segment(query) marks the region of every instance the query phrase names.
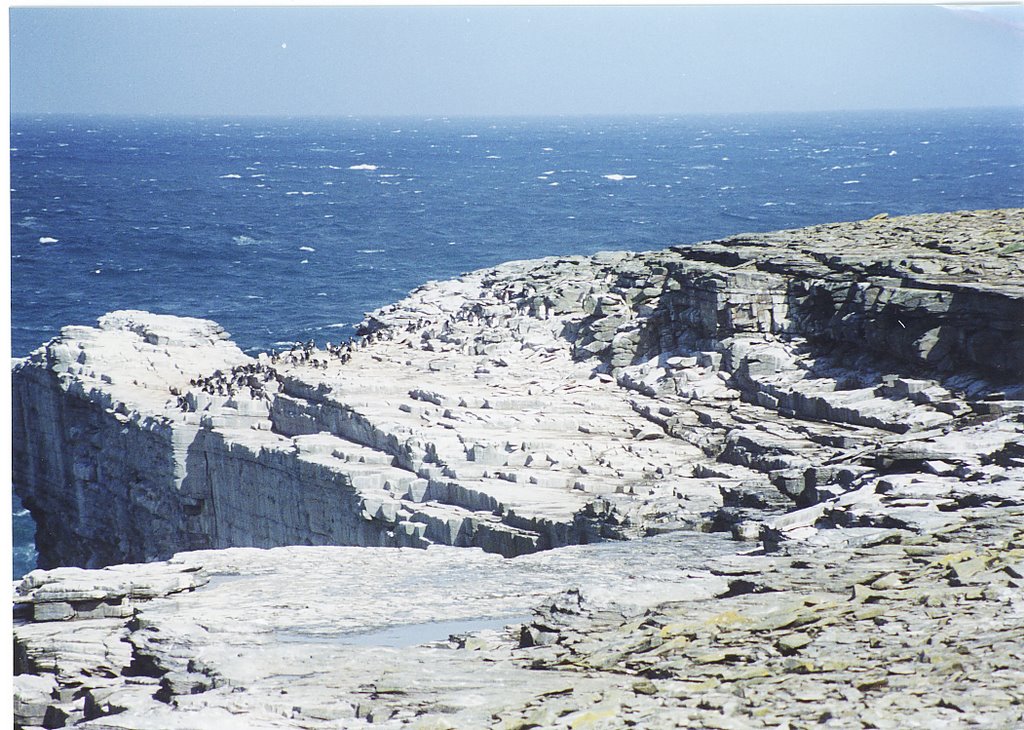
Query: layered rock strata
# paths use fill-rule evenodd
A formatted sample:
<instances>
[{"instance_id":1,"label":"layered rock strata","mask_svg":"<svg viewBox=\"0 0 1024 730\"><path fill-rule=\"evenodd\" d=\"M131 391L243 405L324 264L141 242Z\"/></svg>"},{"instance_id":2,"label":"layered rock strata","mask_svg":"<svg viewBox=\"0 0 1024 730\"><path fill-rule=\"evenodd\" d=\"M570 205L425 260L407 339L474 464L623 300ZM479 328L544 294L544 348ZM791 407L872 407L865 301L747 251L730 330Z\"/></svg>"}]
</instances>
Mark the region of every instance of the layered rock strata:
<instances>
[{"instance_id":1,"label":"layered rock strata","mask_svg":"<svg viewBox=\"0 0 1024 730\"><path fill-rule=\"evenodd\" d=\"M37 520L43 566L163 560L143 566L36 571L17 587L15 710L18 723L112 728L185 727L598 727L957 726L970 722L1009 727L1023 723L1019 657L1024 651L1024 210L1000 210L890 218L755 235L658 251L518 262L428 285L367 317L358 343L247 357L211 322L133 312L112 312L95 328L73 327L14 367L14 468L18 492ZM410 635L398 641L379 628L398 625Z\"/></svg>"},{"instance_id":2,"label":"layered rock strata","mask_svg":"<svg viewBox=\"0 0 1024 730\"><path fill-rule=\"evenodd\" d=\"M165 559L180 550L303 544L380 546L473 545L508 557L552 547L682 529L713 529L738 524L746 508L782 510L844 490L880 469L925 468L960 479L985 475L960 460L960 442L983 430L984 458L991 461L1019 436L1014 415L1024 407L1024 282L1019 251L1021 211L992 211L876 220L749 236L649 253L615 253L514 263L423 286L402 301L367 316L359 342L320 349L300 343L289 352L247 357L214 322L136 312L111 312L94 327L71 327L14 367L14 482L37 522L41 567Z\"/></svg>"}]
</instances>

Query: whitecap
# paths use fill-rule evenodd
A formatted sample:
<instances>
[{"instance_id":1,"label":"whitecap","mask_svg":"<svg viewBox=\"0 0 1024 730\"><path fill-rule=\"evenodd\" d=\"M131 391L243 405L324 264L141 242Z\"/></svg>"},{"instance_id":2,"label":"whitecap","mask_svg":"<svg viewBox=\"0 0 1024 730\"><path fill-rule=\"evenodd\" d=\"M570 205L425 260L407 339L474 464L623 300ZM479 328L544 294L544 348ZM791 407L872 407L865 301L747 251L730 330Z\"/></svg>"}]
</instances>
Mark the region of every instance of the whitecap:
<instances>
[{"instance_id":1,"label":"whitecap","mask_svg":"<svg viewBox=\"0 0 1024 730\"><path fill-rule=\"evenodd\" d=\"M762 204L761 207L769 207L776 206L779 204L778 203L770 201Z\"/></svg>"},{"instance_id":2,"label":"whitecap","mask_svg":"<svg viewBox=\"0 0 1024 730\"><path fill-rule=\"evenodd\" d=\"M897 155L897 151L896 150L892 150L887 154L890 156L895 156Z\"/></svg>"},{"instance_id":3,"label":"whitecap","mask_svg":"<svg viewBox=\"0 0 1024 730\"><path fill-rule=\"evenodd\" d=\"M614 173L612 174L606 174L601 177L613 181L621 181L629 179L634 179L638 176L634 175L627 175Z\"/></svg>"},{"instance_id":4,"label":"whitecap","mask_svg":"<svg viewBox=\"0 0 1024 730\"><path fill-rule=\"evenodd\" d=\"M357 252L360 253L369 254L384 253L386 249L358 249Z\"/></svg>"},{"instance_id":5,"label":"whitecap","mask_svg":"<svg viewBox=\"0 0 1024 730\"><path fill-rule=\"evenodd\" d=\"M549 147L544 147L543 146L542 151L548 152L553 151L553 148Z\"/></svg>"},{"instance_id":6,"label":"whitecap","mask_svg":"<svg viewBox=\"0 0 1024 730\"><path fill-rule=\"evenodd\" d=\"M546 176L556 174L556 170L548 170L550 171L545 171L540 174Z\"/></svg>"},{"instance_id":7,"label":"whitecap","mask_svg":"<svg viewBox=\"0 0 1024 730\"><path fill-rule=\"evenodd\" d=\"M363 163L363 164L352 165L347 169L352 170L366 170L371 171L379 169L377 165Z\"/></svg>"},{"instance_id":8,"label":"whitecap","mask_svg":"<svg viewBox=\"0 0 1024 730\"><path fill-rule=\"evenodd\" d=\"M858 184L862 181L858 180L846 180L848 181L843 181L842 184L847 185L854 184Z\"/></svg>"},{"instance_id":9,"label":"whitecap","mask_svg":"<svg viewBox=\"0 0 1024 730\"><path fill-rule=\"evenodd\" d=\"M465 135L461 135L462 138L469 139L474 139L479 137L479 135L475 134L469 134Z\"/></svg>"},{"instance_id":10,"label":"whitecap","mask_svg":"<svg viewBox=\"0 0 1024 730\"><path fill-rule=\"evenodd\" d=\"M316 296L324 297L328 296L326 292L318 292L317 291Z\"/></svg>"},{"instance_id":11,"label":"whitecap","mask_svg":"<svg viewBox=\"0 0 1024 730\"><path fill-rule=\"evenodd\" d=\"M551 182L547 185L552 186L559 186L560 184L559 182L555 181L556 182Z\"/></svg>"},{"instance_id":12,"label":"whitecap","mask_svg":"<svg viewBox=\"0 0 1024 730\"><path fill-rule=\"evenodd\" d=\"M301 264L308 264L309 262L309 260L308 259L304 259L299 262Z\"/></svg>"},{"instance_id":13,"label":"whitecap","mask_svg":"<svg viewBox=\"0 0 1024 730\"><path fill-rule=\"evenodd\" d=\"M39 238L38 241L41 244L46 244L57 243L59 239L44 236Z\"/></svg>"},{"instance_id":14,"label":"whitecap","mask_svg":"<svg viewBox=\"0 0 1024 730\"><path fill-rule=\"evenodd\" d=\"M219 179L240 179L242 175L232 173L231 174L227 174L219 176Z\"/></svg>"},{"instance_id":15,"label":"whitecap","mask_svg":"<svg viewBox=\"0 0 1024 730\"><path fill-rule=\"evenodd\" d=\"M484 159L502 159L501 156L497 155L489 155Z\"/></svg>"},{"instance_id":16,"label":"whitecap","mask_svg":"<svg viewBox=\"0 0 1024 730\"><path fill-rule=\"evenodd\" d=\"M298 248L301 251L314 252L315 248L308 246L302 246Z\"/></svg>"}]
</instances>

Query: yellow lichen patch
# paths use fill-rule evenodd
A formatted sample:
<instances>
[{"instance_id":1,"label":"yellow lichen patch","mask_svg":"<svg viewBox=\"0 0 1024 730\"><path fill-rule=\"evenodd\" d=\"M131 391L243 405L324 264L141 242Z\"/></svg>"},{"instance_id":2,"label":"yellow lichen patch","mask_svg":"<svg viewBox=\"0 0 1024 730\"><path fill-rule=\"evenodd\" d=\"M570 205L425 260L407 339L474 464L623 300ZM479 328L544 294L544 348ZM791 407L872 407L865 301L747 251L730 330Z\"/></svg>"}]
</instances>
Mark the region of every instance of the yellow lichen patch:
<instances>
[{"instance_id":1,"label":"yellow lichen patch","mask_svg":"<svg viewBox=\"0 0 1024 730\"><path fill-rule=\"evenodd\" d=\"M754 667L742 668L731 672L723 673L721 677L723 681L740 681L764 677L773 676L773 672L766 667L762 666L752 666Z\"/></svg>"},{"instance_id":2,"label":"yellow lichen patch","mask_svg":"<svg viewBox=\"0 0 1024 730\"><path fill-rule=\"evenodd\" d=\"M893 572L881 576L870 584L870 588L874 590L881 591L897 589L902 588L904 584L901 576L897 572Z\"/></svg>"},{"instance_id":3,"label":"yellow lichen patch","mask_svg":"<svg viewBox=\"0 0 1024 730\"><path fill-rule=\"evenodd\" d=\"M692 642L690 638L685 636L677 636L667 641L652 651L651 654L657 656L664 656L682 649Z\"/></svg>"},{"instance_id":4,"label":"yellow lichen patch","mask_svg":"<svg viewBox=\"0 0 1024 730\"><path fill-rule=\"evenodd\" d=\"M675 622L666 625L660 629L660 635L664 638L681 635L682 634L693 635L697 632L694 631L692 623L686 622Z\"/></svg>"},{"instance_id":5,"label":"yellow lichen patch","mask_svg":"<svg viewBox=\"0 0 1024 730\"><path fill-rule=\"evenodd\" d=\"M886 612L886 607L877 604L867 606L854 612L853 616L854 620L870 620L882 615Z\"/></svg>"},{"instance_id":6,"label":"yellow lichen patch","mask_svg":"<svg viewBox=\"0 0 1024 730\"><path fill-rule=\"evenodd\" d=\"M965 549L965 550L943 556L934 560L929 564L932 566L947 567L956 563L975 558L977 555L975 551L971 549Z\"/></svg>"},{"instance_id":7,"label":"yellow lichen patch","mask_svg":"<svg viewBox=\"0 0 1024 730\"><path fill-rule=\"evenodd\" d=\"M725 627L748 622L751 620L732 609L728 609L707 619L705 623L711 626Z\"/></svg>"},{"instance_id":8,"label":"yellow lichen patch","mask_svg":"<svg viewBox=\"0 0 1024 730\"><path fill-rule=\"evenodd\" d=\"M602 721L615 717L618 713L618 707L612 706L611 707L597 708L576 713L568 718L568 726L574 730L593 727Z\"/></svg>"}]
</instances>

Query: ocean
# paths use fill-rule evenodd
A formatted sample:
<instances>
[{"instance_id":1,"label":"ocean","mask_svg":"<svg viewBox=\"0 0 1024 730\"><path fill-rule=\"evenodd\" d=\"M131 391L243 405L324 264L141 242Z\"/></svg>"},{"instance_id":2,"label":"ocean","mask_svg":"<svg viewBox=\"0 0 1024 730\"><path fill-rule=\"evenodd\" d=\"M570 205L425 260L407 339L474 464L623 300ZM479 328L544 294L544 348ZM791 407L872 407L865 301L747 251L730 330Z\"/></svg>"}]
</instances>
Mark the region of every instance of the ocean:
<instances>
[{"instance_id":1,"label":"ocean","mask_svg":"<svg viewBox=\"0 0 1024 730\"><path fill-rule=\"evenodd\" d=\"M70 324L91 324L106 311L129 308L214 319L225 327L242 349L252 353L308 340L337 342L350 337L364 313L400 298L421 283L510 260L623 249L648 250L742 233L890 215L1024 205L1024 110L1005 109L781 115L511 119L152 118L13 116L11 136L11 217L12 355L22 357ZM33 569L35 558L31 517L14 498L14 577Z\"/></svg>"}]
</instances>

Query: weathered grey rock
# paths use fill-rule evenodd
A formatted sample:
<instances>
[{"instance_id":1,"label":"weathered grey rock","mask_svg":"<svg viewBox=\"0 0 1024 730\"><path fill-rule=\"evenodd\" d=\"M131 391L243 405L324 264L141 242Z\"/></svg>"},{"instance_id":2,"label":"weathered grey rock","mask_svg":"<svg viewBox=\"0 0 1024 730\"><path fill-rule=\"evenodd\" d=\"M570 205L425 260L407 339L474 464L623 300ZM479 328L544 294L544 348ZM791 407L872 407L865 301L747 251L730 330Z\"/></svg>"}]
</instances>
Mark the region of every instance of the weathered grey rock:
<instances>
[{"instance_id":1,"label":"weathered grey rock","mask_svg":"<svg viewBox=\"0 0 1024 730\"><path fill-rule=\"evenodd\" d=\"M48 708L54 704L54 698L57 688L57 682L54 676L50 674L19 674L14 677L13 683L14 697L14 720L16 725L23 726L42 726L46 720Z\"/></svg>"},{"instance_id":2,"label":"weathered grey rock","mask_svg":"<svg viewBox=\"0 0 1024 730\"><path fill-rule=\"evenodd\" d=\"M750 236L659 251L516 262L425 286L367 317L356 344L247 357L214 323L135 312L111 313L96 328L72 327L14 367L14 484L39 523L43 566L173 560L87 571L70 568L31 573L17 588L15 642L19 722L111 728L226 727L640 727L887 726L1021 725L1024 534L1024 270L1015 246L1024 240L1024 210L893 217ZM393 645L400 627L440 631Z\"/></svg>"},{"instance_id":3,"label":"weathered grey rock","mask_svg":"<svg viewBox=\"0 0 1024 730\"><path fill-rule=\"evenodd\" d=\"M22 582L19 592L30 605L47 599L41 587L66 596L78 592L83 576L95 576L96 591L120 595L136 576L147 597L135 600L132 616L119 620L94 618L81 612L63 622L19 622L15 629L19 689L28 712L64 711L73 697L86 697L89 717L103 717L102 727L199 727L229 712L249 717L254 726L312 727L359 726L357 719L373 713L378 723L398 715L394 725L413 720L421 710L456 727L485 727L497 707L513 708L531 698L572 686L560 673L535 673L511 660L523 622L529 621L534 608L556 599L569 580L578 586L572 605L597 608L619 615L641 612L660 602L707 599L726 590L726 582L700 566L733 548L728 539L676 534L636 544L616 543L543 552L511 560L475 549L381 550L336 547L240 548L179 554L172 561L91 571L37 571ZM180 591L181 576L204 576L191 590ZM449 635L476 632L472 637L449 640ZM622 577L609 584L609 574Z\"/></svg>"}]
</instances>

